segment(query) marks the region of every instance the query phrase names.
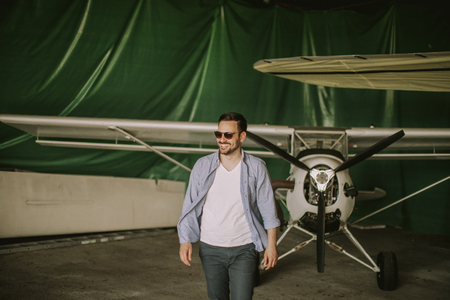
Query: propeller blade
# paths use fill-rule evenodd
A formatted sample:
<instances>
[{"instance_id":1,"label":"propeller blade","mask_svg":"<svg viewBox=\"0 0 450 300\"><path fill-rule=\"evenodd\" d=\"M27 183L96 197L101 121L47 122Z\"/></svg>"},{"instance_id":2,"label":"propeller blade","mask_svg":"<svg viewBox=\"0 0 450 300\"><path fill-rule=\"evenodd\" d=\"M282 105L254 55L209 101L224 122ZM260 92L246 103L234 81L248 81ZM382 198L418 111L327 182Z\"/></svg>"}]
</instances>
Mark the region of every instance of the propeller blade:
<instances>
[{"instance_id":1,"label":"propeller blade","mask_svg":"<svg viewBox=\"0 0 450 300\"><path fill-rule=\"evenodd\" d=\"M334 170L336 173L347 169L353 166L379 152L386 148L404 136L405 134L403 130L400 131L380 141L349 159L344 162L336 168Z\"/></svg>"},{"instance_id":2,"label":"propeller blade","mask_svg":"<svg viewBox=\"0 0 450 300\"><path fill-rule=\"evenodd\" d=\"M247 137L249 138L261 146L265 148L286 161L295 166L306 171L310 171L310 168L303 163L280 148L278 147L266 140L257 135L247 131Z\"/></svg>"},{"instance_id":3,"label":"propeller blade","mask_svg":"<svg viewBox=\"0 0 450 300\"><path fill-rule=\"evenodd\" d=\"M317 216L317 239L316 243L317 263L317 269L319 273L324 273L325 255L325 204L324 193L323 191L319 193L318 213Z\"/></svg>"}]
</instances>

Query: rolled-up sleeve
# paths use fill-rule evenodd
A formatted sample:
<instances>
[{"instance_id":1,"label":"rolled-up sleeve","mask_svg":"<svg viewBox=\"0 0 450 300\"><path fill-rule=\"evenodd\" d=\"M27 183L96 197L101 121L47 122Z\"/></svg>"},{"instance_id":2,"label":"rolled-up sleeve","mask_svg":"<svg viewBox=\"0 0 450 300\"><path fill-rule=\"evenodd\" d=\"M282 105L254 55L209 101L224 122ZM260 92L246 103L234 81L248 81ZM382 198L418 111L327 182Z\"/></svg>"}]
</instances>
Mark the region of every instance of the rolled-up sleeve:
<instances>
[{"instance_id":1,"label":"rolled-up sleeve","mask_svg":"<svg viewBox=\"0 0 450 300\"><path fill-rule=\"evenodd\" d=\"M272 188L271 183L270 177L268 171L264 162L262 161L258 168L257 194L257 202L260 213L263 221L264 227L266 230L278 227L280 226L280 222L277 216L276 209L275 201Z\"/></svg>"}]
</instances>

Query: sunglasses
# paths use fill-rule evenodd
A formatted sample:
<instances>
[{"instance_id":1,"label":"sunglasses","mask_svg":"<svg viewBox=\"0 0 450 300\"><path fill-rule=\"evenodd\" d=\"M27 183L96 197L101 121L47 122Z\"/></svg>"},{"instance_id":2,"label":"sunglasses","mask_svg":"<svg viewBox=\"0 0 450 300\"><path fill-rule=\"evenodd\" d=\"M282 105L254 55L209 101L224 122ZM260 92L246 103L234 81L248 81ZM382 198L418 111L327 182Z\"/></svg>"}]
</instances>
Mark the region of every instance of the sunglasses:
<instances>
[{"instance_id":1,"label":"sunglasses","mask_svg":"<svg viewBox=\"0 0 450 300\"><path fill-rule=\"evenodd\" d=\"M232 138L235 133L241 133L239 132L225 132L215 131L214 133L216 138L219 139L223 136L222 135L227 139L228 139L228 140Z\"/></svg>"}]
</instances>

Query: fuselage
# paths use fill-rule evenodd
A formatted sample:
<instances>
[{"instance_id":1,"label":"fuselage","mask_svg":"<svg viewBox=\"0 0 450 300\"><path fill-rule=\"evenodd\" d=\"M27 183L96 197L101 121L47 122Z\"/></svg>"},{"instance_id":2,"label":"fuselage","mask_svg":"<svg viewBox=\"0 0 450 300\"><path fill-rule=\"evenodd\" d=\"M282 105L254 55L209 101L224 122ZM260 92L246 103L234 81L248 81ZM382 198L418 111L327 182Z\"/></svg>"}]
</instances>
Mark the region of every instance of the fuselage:
<instances>
[{"instance_id":1,"label":"fuselage","mask_svg":"<svg viewBox=\"0 0 450 300\"><path fill-rule=\"evenodd\" d=\"M310 176L308 171L295 167L291 167L291 180L295 180L295 186L293 190L289 190L286 197L287 207L290 213L291 221L299 221L301 226L310 231L315 231L315 221L317 217L318 205L318 194L315 182ZM345 193L346 187L353 186L348 169L335 174L328 184L325 193L326 232L337 231L347 220L353 210L355 202L355 198ZM321 170L334 169L342 163L342 159L337 156L326 154L310 154L299 159L309 167Z\"/></svg>"}]
</instances>

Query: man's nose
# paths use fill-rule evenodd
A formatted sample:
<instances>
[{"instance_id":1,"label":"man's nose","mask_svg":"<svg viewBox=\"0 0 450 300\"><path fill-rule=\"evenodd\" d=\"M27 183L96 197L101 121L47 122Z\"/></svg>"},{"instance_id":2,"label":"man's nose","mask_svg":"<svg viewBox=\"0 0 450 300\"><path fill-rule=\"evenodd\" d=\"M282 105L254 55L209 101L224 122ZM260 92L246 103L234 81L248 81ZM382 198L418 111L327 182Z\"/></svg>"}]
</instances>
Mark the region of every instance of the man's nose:
<instances>
[{"instance_id":1,"label":"man's nose","mask_svg":"<svg viewBox=\"0 0 450 300\"><path fill-rule=\"evenodd\" d=\"M223 143L227 141L224 135L225 134L222 134L219 140L220 143Z\"/></svg>"}]
</instances>

